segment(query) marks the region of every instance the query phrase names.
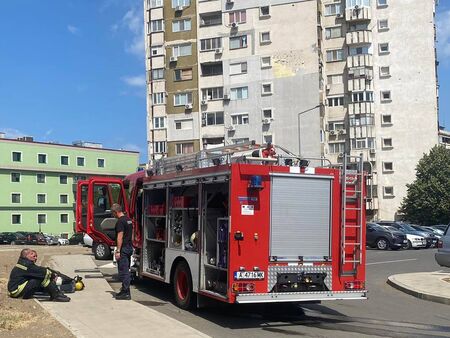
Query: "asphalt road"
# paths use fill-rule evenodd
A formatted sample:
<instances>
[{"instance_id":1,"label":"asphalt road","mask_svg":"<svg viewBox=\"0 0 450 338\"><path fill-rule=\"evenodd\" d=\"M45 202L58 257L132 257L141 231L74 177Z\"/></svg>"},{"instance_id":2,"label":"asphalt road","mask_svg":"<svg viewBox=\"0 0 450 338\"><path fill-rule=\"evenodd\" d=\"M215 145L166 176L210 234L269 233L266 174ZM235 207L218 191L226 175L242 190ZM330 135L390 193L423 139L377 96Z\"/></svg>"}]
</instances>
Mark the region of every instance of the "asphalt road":
<instances>
[{"instance_id":1,"label":"asphalt road","mask_svg":"<svg viewBox=\"0 0 450 338\"><path fill-rule=\"evenodd\" d=\"M380 251L368 249L367 262L367 288L369 292L369 299L365 301L336 301L324 302L319 305L284 304L256 305L230 305L213 302L205 308L191 312L181 310L172 304L172 291L170 286L154 281L141 281L132 288L132 299L156 310L214 337L290 337L294 336L317 337L362 337L372 336L395 337L450 337L450 306L421 300L397 290L386 284L387 277L394 274L413 272L442 271L450 272L450 269L441 269L434 261L435 249L422 250ZM104 273L114 289L119 290L120 284L114 281L115 269L103 269ZM106 263L98 262L100 266Z\"/></svg>"}]
</instances>

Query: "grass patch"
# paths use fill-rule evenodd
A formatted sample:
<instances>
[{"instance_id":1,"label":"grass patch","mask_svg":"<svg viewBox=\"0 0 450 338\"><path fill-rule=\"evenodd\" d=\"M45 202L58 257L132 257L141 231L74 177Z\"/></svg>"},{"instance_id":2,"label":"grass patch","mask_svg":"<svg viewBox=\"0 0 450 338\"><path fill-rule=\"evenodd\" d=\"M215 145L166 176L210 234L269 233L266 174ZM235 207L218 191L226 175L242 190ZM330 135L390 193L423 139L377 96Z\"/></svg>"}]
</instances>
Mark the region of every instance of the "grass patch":
<instances>
[{"instance_id":1,"label":"grass patch","mask_svg":"<svg viewBox=\"0 0 450 338\"><path fill-rule=\"evenodd\" d=\"M9 331L29 326L35 320L34 316L28 313L20 312L15 310L9 309L0 309L0 330L7 330Z\"/></svg>"}]
</instances>

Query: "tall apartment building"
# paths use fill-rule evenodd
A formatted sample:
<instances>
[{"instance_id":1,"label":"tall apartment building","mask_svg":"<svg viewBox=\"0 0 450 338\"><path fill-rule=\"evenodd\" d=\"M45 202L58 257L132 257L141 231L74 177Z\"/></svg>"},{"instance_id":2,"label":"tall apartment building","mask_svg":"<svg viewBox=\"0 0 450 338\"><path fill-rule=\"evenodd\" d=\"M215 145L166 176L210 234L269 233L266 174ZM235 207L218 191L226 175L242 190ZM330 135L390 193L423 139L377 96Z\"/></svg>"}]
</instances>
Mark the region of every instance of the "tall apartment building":
<instances>
[{"instance_id":1,"label":"tall apartment building","mask_svg":"<svg viewBox=\"0 0 450 338\"><path fill-rule=\"evenodd\" d=\"M78 142L74 145L67 145L37 142L30 137L19 139L5 139L0 132L0 184L1 188L0 201L0 231L40 231L51 234L69 234L74 232L74 209L76 186L77 180L86 178L90 176L110 176L123 177L135 171L138 166L139 152L104 149L97 143Z\"/></svg>"},{"instance_id":2,"label":"tall apartment building","mask_svg":"<svg viewBox=\"0 0 450 338\"><path fill-rule=\"evenodd\" d=\"M148 85L148 125L149 159L182 154L205 148L251 140L263 143L272 141L306 157L327 157L335 164L342 163L342 154L363 155L367 168L373 171L372 187L367 205L369 218L392 219L398 216L396 211L406 193L406 184L414 180L414 168L420 157L438 142L437 89L435 42L435 0L224 0L145 0L146 42Z\"/></svg>"}]
</instances>

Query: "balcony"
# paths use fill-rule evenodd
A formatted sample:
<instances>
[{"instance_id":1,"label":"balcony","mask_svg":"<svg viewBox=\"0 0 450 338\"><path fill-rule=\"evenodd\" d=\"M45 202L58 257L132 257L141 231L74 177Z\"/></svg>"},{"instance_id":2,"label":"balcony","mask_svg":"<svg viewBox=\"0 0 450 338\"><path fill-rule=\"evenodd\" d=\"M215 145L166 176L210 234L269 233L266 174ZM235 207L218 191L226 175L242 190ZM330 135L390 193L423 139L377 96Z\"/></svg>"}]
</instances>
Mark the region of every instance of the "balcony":
<instances>
[{"instance_id":1,"label":"balcony","mask_svg":"<svg viewBox=\"0 0 450 338\"><path fill-rule=\"evenodd\" d=\"M360 55L348 56L347 59L347 66L348 68L361 67L373 67L373 56L370 54L362 54Z\"/></svg>"},{"instance_id":2,"label":"balcony","mask_svg":"<svg viewBox=\"0 0 450 338\"><path fill-rule=\"evenodd\" d=\"M346 42L348 45L359 44L368 44L372 43L372 32L367 30L362 30L364 31L360 31L348 32L346 35Z\"/></svg>"},{"instance_id":3,"label":"balcony","mask_svg":"<svg viewBox=\"0 0 450 338\"><path fill-rule=\"evenodd\" d=\"M350 103L348 106L348 113L349 115L368 114L373 114L375 113L374 104L373 102L359 102L355 103Z\"/></svg>"},{"instance_id":4,"label":"balcony","mask_svg":"<svg viewBox=\"0 0 450 338\"><path fill-rule=\"evenodd\" d=\"M353 91L373 91L373 82L370 77L359 77L361 78L357 78L349 79L348 84L348 91L352 92Z\"/></svg>"},{"instance_id":5,"label":"balcony","mask_svg":"<svg viewBox=\"0 0 450 338\"><path fill-rule=\"evenodd\" d=\"M347 8L345 12L345 17L346 21L350 22L363 21L370 21L372 18L372 11L370 7L353 7L351 8Z\"/></svg>"}]
</instances>

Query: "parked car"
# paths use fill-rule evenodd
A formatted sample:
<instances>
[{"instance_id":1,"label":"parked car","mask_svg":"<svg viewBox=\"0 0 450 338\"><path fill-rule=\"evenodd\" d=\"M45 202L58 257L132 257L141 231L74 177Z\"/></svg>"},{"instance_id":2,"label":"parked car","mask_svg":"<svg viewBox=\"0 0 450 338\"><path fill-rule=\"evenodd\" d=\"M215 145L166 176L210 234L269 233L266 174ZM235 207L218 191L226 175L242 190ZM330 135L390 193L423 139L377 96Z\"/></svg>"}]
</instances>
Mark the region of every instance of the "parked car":
<instances>
[{"instance_id":1,"label":"parked car","mask_svg":"<svg viewBox=\"0 0 450 338\"><path fill-rule=\"evenodd\" d=\"M404 247L407 249L415 249L426 248L427 243L426 239L422 236L415 234L407 233L402 230L399 230L404 233L407 239L407 243ZM387 230L392 231L399 231L397 228L389 226L384 226Z\"/></svg>"},{"instance_id":2,"label":"parked car","mask_svg":"<svg viewBox=\"0 0 450 338\"><path fill-rule=\"evenodd\" d=\"M422 226L422 228L428 229L432 231L433 231L434 234L438 236L443 236L443 235L445 231L446 230L442 230L438 228L436 228L433 226Z\"/></svg>"},{"instance_id":3,"label":"parked car","mask_svg":"<svg viewBox=\"0 0 450 338\"><path fill-rule=\"evenodd\" d=\"M57 236L56 238L58 241L58 245L69 245L69 239L63 238Z\"/></svg>"},{"instance_id":4,"label":"parked car","mask_svg":"<svg viewBox=\"0 0 450 338\"><path fill-rule=\"evenodd\" d=\"M93 240L86 232L83 237L83 242L85 246L89 247L93 247Z\"/></svg>"},{"instance_id":5,"label":"parked car","mask_svg":"<svg viewBox=\"0 0 450 338\"><path fill-rule=\"evenodd\" d=\"M449 225L440 224L438 225L433 225L432 227L440 230L444 232L446 231L449 226Z\"/></svg>"},{"instance_id":6,"label":"parked car","mask_svg":"<svg viewBox=\"0 0 450 338\"><path fill-rule=\"evenodd\" d=\"M438 240L442 237L441 236L436 234L431 230L426 228L411 224L412 227L418 231L420 231L425 232L430 234L429 237L431 237L432 241L431 247L437 247Z\"/></svg>"},{"instance_id":7,"label":"parked car","mask_svg":"<svg viewBox=\"0 0 450 338\"><path fill-rule=\"evenodd\" d=\"M44 235L44 237L47 243L47 245L58 245L59 243L58 239L56 237L49 235Z\"/></svg>"},{"instance_id":8,"label":"parked car","mask_svg":"<svg viewBox=\"0 0 450 338\"><path fill-rule=\"evenodd\" d=\"M69 239L69 244L72 245L79 245L83 244L83 233L74 233Z\"/></svg>"},{"instance_id":9,"label":"parked car","mask_svg":"<svg viewBox=\"0 0 450 338\"><path fill-rule=\"evenodd\" d=\"M46 245L48 244L46 238L42 235L38 233L29 233L26 237L27 245Z\"/></svg>"},{"instance_id":10,"label":"parked car","mask_svg":"<svg viewBox=\"0 0 450 338\"><path fill-rule=\"evenodd\" d=\"M435 259L437 263L441 266L446 267L450 267L450 227L447 227L446 231L441 239L439 240L438 245L438 251L435 255Z\"/></svg>"},{"instance_id":11,"label":"parked car","mask_svg":"<svg viewBox=\"0 0 450 338\"><path fill-rule=\"evenodd\" d=\"M366 240L366 245L370 247L375 247L380 250L386 250L390 248L393 250L397 250L406 245L407 241L406 235L400 231L391 231L375 223L367 223Z\"/></svg>"},{"instance_id":12,"label":"parked car","mask_svg":"<svg viewBox=\"0 0 450 338\"><path fill-rule=\"evenodd\" d=\"M22 234L10 232L6 232L4 233L0 233L0 244L9 244L14 245L19 244L23 245L27 243L26 239Z\"/></svg>"},{"instance_id":13,"label":"parked car","mask_svg":"<svg viewBox=\"0 0 450 338\"><path fill-rule=\"evenodd\" d=\"M438 238L433 235L427 232L423 231L419 231L413 228L410 224L401 222L389 221L381 221L376 223L382 225L390 226L407 234L409 234L424 237L426 240L426 248L428 248L432 246L433 245L437 245Z\"/></svg>"}]
</instances>

